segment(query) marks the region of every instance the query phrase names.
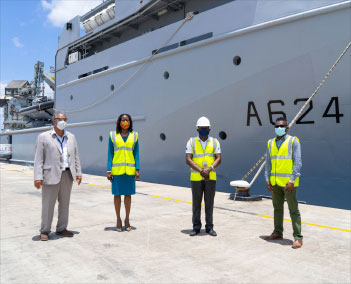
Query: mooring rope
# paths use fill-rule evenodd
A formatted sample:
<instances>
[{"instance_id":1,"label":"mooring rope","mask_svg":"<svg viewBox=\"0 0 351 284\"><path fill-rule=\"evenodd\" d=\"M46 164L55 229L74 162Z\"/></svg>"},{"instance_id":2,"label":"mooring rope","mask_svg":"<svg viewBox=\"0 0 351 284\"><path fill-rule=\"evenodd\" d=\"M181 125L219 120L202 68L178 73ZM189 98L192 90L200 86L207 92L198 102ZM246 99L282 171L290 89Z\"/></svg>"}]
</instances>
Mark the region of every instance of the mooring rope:
<instances>
[{"instance_id":1,"label":"mooring rope","mask_svg":"<svg viewBox=\"0 0 351 284\"><path fill-rule=\"evenodd\" d=\"M309 98L301 108L294 118L290 123L288 127L289 131L304 110L308 105L316 94L326 81L331 73L332 73L336 66L340 61L350 47L351 46L351 42L350 41L344 50L330 69L323 79ZM266 154L264 154L250 170L246 173L242 179L243 180L245 180L261 163L266 158Z\"/></svg>"},{"instance_id":2,"label":"mooring rope","mask_svg":"<svg viewBox=\"0 0 351 284\"><path fill-rule=\"evenodd\" d=\"M149 56L133 74L116 89L104 97L92 104L82 108L73 110L63 110L53 109L56 111L60 111L64 113L69 113L80 112L91 108L103 102L115 94L123 87L140 72L151 59L158 53L160 49L167 45L170 40L180 31L187 21L191 20L194 16L194 12L188 12L185 18L179 26L171 35L157 50L153 52L151 56Z\"/></svg>"}]
</instances>

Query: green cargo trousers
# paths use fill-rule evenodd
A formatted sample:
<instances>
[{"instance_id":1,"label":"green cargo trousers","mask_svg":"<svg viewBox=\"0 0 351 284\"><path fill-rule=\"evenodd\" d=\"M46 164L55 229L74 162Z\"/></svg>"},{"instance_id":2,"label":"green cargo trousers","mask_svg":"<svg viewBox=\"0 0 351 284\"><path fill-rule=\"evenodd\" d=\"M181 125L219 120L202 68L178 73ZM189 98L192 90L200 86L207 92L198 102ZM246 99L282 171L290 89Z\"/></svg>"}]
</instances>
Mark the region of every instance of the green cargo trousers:
<instances>
[{"instance_id":1,"label":"green cargo trousers","mask_svg":"<svg viewBox=\"0 0 351 284\"><path fill-rule=\"evenodd\" d=\"M283 229L284 207L284 201L286 197L293 228L293 235L295 240L301 240L304 238L301 234L301 217L296 196L296 189L295 187L291 193L286 192L284 187L282 187L275 185L273 188L272 201L274 209L274 233L283 236Z\"/></svg>"}]
</instances>

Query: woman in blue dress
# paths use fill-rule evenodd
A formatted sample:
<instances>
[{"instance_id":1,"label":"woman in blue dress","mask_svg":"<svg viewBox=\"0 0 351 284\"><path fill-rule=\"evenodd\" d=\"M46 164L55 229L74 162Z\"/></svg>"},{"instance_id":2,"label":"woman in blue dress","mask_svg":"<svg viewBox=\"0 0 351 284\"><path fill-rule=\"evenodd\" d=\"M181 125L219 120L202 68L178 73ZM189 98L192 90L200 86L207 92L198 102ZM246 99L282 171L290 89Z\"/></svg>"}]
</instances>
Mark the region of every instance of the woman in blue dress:
<instances>
[{"instance_id":1,"label":"woman in blue dress","mask_svg":"<svg viewBox=\"0 0 351 284\"><path fill-rule=\"evenodd\" d=\"M109 139L107 169L107 179L111 181L112 185L112 193L114 196L114 203L117 219L117 231L122 232L122 221L120 216L121 200L121 195L124 195L124 202L126 214L125 221L125 227L126 231L130 231L131 229L129 218L131 206L131 195L135 195L135 182L139 177L139 152L138 133L133 131L133 123L130 114L121 114L118 118L116 127L116 131L111 131Z\"/></svg>"}]
</instances>

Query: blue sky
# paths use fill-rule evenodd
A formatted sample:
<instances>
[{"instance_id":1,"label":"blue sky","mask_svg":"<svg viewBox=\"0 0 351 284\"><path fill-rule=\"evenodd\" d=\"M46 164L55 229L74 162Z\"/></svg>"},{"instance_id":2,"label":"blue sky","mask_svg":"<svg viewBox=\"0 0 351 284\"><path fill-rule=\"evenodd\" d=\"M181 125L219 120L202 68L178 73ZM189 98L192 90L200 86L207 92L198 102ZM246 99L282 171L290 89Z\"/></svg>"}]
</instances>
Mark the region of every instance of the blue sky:
<instances>
[{"instance_id":1,"label":"blue sky","mask_svg":"<svg viewBox=\"0 0 351 284\"><path fill-rule=\"evenodd\" d=\"M57 47L58 37L64 24L76 15L82 15L103 1L99 0L4 0L0 0L0 73L1 95L3 94L3 88L12 80L26 80L30 81L33 79L34 65L38 60L43 61L46 70L50 70L50 66L54 66L54 59Z\"/></svg>"}]
</instances>

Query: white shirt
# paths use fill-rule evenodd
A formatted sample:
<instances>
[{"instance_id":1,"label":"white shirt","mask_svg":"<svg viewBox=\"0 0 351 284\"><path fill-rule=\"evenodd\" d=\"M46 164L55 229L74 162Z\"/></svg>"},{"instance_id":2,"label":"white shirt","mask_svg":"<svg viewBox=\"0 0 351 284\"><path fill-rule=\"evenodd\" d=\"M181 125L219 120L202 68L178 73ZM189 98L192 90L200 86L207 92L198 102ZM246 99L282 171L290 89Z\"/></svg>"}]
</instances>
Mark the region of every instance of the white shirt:
<instances>
[{"instance_id":1,"label":"white shirt","mask_svg":"<svg viewBox=\"0 0 351 284\"><path fill-rule=\"evenodd\" d=\"M56 136L56 140L57 139L60 146L60 151L62 155L61 168L62 171L69 167L69 160L67 146L67 136L65 131L64 129L64 135L63 133L62 139L55 131L53 127L51 134Z\"/></svg>"},{"instance_id":2,"label":"white shirt","mask_svg":"<svg viewBox=\"0 0 351 284\"><path fill-rule=\"evenodd\" d=\"M192 154L193 153L193 149L191 145L191 139L189 139L186 146L186 153ZM205 141L202 141L199 137L199 136L195 138L200 142L203 149L205 152L206 147L210 137ZM214 153L216 154L220 154L221 153L220 144L218 140L216 138L217 142L217 146Z\"/></svg>"}]
</instances>

